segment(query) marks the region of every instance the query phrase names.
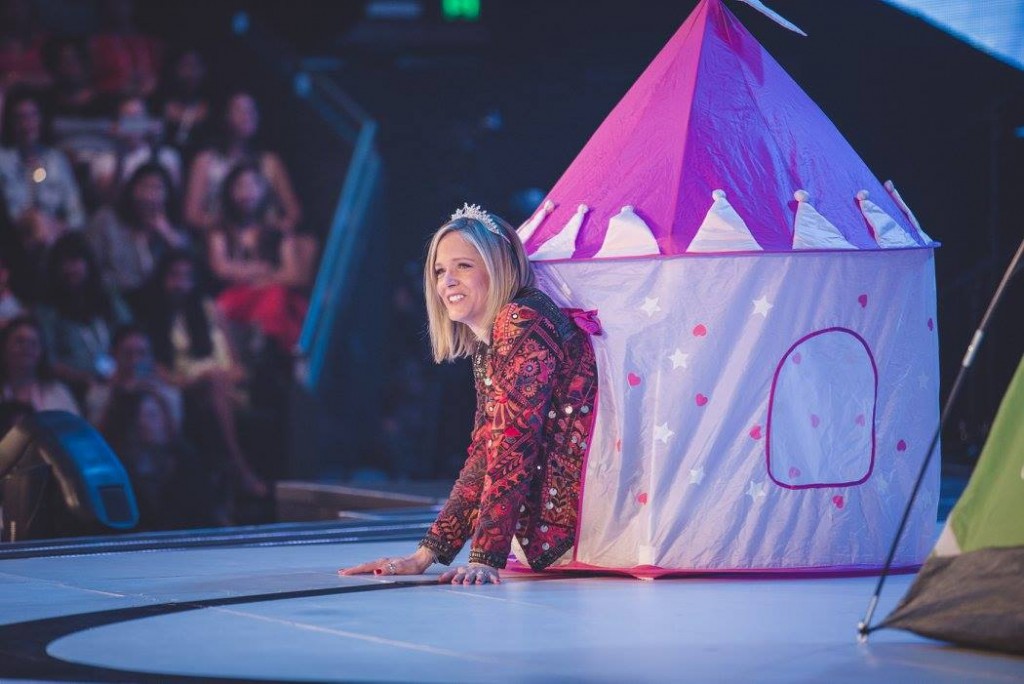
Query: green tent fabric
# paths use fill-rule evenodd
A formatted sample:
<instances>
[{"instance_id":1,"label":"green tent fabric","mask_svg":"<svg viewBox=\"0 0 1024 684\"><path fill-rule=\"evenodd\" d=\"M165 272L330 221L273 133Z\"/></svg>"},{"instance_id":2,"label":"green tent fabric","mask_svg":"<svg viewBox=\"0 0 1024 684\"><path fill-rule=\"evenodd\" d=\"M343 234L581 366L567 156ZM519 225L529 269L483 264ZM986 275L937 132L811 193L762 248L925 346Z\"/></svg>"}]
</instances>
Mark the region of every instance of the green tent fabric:
<instances>
[{"instance_id":1,"label":"green tent fabric","mask_svg":"<svg viewBox=\"0 0 1024 684\"><path fill-rule=\"evenodd\" d=\"M880 626L904 629L929 637L964 645L1024 654L1024 361L1023 357L998 410L989 436L967 487L949 516L935 548L905 597Z\"/></svg>"}]
</instances>

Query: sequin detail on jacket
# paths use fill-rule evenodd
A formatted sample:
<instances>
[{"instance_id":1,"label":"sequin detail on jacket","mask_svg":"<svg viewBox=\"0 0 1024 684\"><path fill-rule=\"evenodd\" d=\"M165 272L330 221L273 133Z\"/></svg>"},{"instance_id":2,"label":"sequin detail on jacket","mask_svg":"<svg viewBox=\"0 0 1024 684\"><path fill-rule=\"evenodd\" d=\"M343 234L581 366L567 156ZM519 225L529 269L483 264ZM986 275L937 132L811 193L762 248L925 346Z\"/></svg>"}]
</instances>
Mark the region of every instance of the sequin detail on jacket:
<instances>
[{"instance_id":1,"label":"sequin detail on jacket","mask_svg":"<svg viewBox=\"0 0 1024 684\"><path fill-rule=\"evenodd\" d=\"M471 536L470 560L502 569L506 564L513 535L518 539L533 570L546 568L575 544L582 474L593 424L598 385L596 363L590 336L540 290L525 289L497 314L490 349L482 345L473 362L478 407L468 457L446 504L421 544L435 553L439 562L449 565Z\"/></svg>"}]
</instances>

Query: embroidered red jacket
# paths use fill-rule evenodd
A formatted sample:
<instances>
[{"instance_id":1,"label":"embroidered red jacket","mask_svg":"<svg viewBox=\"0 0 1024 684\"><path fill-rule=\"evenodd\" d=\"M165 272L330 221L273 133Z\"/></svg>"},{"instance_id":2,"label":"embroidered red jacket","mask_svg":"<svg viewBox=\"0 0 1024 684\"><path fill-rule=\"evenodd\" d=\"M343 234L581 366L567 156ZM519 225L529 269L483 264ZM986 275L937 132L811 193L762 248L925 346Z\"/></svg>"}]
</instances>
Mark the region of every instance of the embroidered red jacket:
<instances>
[{"instance_id":1,"label":"embroidered red jacket","mask_svg":"<svg viewBox=\"0 0 1024 684\"><path fill-rule=\"evenodd\" d=\"M594 419L597 394L597 373L593 347L586 331L599 331L591 312L563 312L540 290L526 288L496 315L490 349L482 345L474 360L477 410L468 457L448 500L421 545L433 551L440 562L449 565L471 535L470 561L505 568L513 536L517 537L533 569L544 569L575 544L582 474Z\"/></svg>"}]
</instances>

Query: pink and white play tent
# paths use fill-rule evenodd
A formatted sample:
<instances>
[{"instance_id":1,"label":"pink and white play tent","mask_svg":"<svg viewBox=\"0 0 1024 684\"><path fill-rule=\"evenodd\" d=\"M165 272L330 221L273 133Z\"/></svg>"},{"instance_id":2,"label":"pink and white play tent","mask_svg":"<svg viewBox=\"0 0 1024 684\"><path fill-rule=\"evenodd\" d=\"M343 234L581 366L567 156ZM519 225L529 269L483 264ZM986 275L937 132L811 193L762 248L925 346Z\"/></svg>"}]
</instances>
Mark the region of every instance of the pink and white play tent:
<instances>
[{"instance_id":1,"label":"pink and white play tent","mask_svg":"<svg viewBox=\"0 0 1024 684\"><path fill-rule=\"evenodd\" d=\"M599 410L585 471L577 546L570 567L617 569L648 576L673 571L873 570L882 566L939 415L934 247L891 183L881 184L830 121L719 0L703 0L594 134L536 212L519 230L547 292L563 305L598 310L605 334L594 339L600 366ZM938 488L938 459L921 491L894 560L894 567L920 564L934 543Z\"/></svg>"}]
</instances>

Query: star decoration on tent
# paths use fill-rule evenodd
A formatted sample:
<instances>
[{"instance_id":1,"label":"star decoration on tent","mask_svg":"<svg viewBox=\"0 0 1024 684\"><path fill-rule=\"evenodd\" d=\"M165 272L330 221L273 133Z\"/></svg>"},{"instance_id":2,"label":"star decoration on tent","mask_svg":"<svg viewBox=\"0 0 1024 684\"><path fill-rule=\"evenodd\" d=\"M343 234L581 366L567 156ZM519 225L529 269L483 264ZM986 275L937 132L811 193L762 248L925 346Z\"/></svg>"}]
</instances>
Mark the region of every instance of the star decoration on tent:
<instances>
[{"instance_id":1,"label":"star decoration on tent","mask_svg":"<svg viewBox=\"0 0 1024 684\"><path fill-rule=\"evenodd\" d=\"M746 494L751 497L752 501L756 503L760 499L766 497L767 493L765 483L763 482L756 482L751 480Z\"/></svg>"},{"instance_id":2,"label":"star decoration on tent","mask_svg":"<svg viewBox=\"0 0 1024 684\"><path fill-rule=\"evenodd\" d=\"M660 441L664 444L667 444L668 440L674 435L673 431L669 429L667 423L663 423L655 427L654 435L655 439Z\"/></svg>"},{"instance_id":3,"label":"star decoration on tent","mask_svg":"<svg viewBox=\"0 0 1024 684\"><path fill-rule=\"evenodd\" d=\"M690 484L694 484L699 485L703 482L705 476L705 472L703 466L695 469L690 469L689 480Z\"/></svg>"},{"instance_id":4,"label":"star decoration on tent","mask_svg":"<svg viewBox=\"0 0 1024 684\"><path fill-rule=\"evenodd\" d=\"M690 354L682 352L682 350L677 348L673 354L668 357L673 363L673 369L684 368L688 368L688 361Z\"/></svg>"},{"instance_id":5,"label":"star decoration on tent","mask_svg":"<svg viewBox=\"0 0 1024 684\"><path fill-rule=\"evenodd\" d=\"M661 310L659 303L659 298L655 297L649 297L644 299L644 304L640 307L649 317L655 315L653 314Z\"/></svg>"},{"instance_id":6,"label":"star decoration on tent","mask_svg":"<svg viewBox=\"0 0 1024 684\"><path fill-rule=\"evenodd\" d=\"M921 373L917 378L920 389L926 389L928 385L930 379L927 374Z\"/></svg>"},{"instance_id":7,"label":"star decoration on tent","mask_svg":"<svg viewBox=\"0 0 1024 684\"><path fill-rule=\"evenodd\" d=\"M766 297L762 295L761 298L752 301L754 309L751 315L755 315L759 314L763 317L766 318L769 311L774 305L768 301Z\"/></svg>"}]
</instances>

